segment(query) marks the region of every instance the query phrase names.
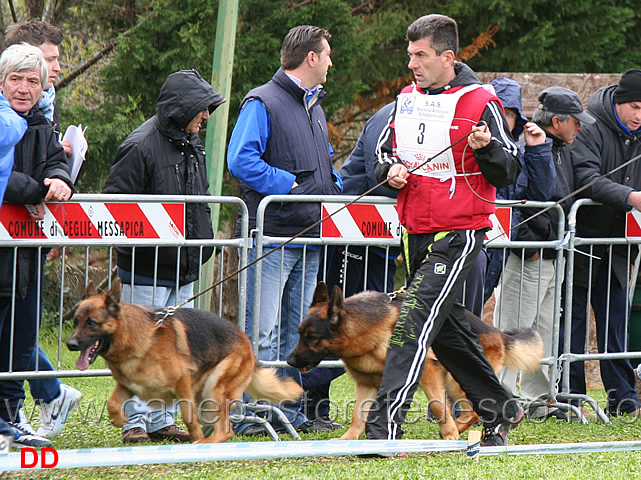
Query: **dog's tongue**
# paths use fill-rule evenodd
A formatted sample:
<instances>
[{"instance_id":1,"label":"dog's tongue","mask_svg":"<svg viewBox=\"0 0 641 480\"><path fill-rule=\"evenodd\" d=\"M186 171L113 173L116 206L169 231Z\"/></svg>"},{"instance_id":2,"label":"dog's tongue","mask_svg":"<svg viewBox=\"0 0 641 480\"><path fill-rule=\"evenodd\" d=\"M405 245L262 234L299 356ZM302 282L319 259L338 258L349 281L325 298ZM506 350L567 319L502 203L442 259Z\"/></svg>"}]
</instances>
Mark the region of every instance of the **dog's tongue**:
<instances>
[{"instance_id":1,"label":"dog's tongue","mask_svg":"<svg viewBox=\"0 0 641 480\"><path fill-rule=\"evenodd\" d=\"M91 349L91 347L83 351L80 356L76 362L76 366L79 370L83 371L87 369L89 366L89 353Z\"/></svg>"}]
</instances>

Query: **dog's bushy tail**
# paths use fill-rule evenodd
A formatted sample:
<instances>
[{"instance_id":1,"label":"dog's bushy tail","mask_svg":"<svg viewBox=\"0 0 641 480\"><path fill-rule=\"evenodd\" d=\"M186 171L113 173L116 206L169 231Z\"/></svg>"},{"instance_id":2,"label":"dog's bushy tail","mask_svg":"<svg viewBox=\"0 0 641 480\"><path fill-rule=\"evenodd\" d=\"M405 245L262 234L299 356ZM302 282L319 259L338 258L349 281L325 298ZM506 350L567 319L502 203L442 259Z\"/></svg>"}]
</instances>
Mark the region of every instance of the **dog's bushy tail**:
<instances>
[{"instance_id":1,"label":"dog's bushy tail","mask_svg":"<svg viewBox=\"0 0 641 480\"><path fill-rule=\"evenodd\" d=\"M283 378L278 376L273 368L264 368L256 366L253 372L251 381L246 389L246 393L255 398L273 403L277 403L283 401L297 401L303 395L303 389L293 378L287 377Z\"/></svg>"},{"instance_id":2,"label":"dog's bushy tail","mask_svg":"<svg viewBox=\"0 0 641 480\"><path fill-rule=\"evenodd\" d=\"M507 369L513 372L521 371L532 372L537 369L544 354L544 344L540 334L535 329L524 329L513 332L504 332L503 335L506 351L505 353L504 364Z\"/></svg>"}]
</instances>

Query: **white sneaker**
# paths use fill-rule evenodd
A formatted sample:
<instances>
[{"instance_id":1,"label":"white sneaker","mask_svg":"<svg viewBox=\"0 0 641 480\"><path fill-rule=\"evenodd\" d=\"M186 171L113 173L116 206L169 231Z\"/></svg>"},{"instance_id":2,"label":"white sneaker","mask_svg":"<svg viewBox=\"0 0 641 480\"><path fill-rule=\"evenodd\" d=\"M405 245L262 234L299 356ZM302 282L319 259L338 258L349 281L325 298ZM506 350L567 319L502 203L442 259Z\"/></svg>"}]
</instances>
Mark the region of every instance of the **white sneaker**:
<instances>
[{"instance_id":1,"label":"white sneaker","mask_svg":"<svg viewBox=\"0 0 641 480\"><path fill-rule=\"evenodd\" d=\"M61 393L57 398L48 403L41 403L40 408L40 425L36 435L48 438L53 438L60 432L68 418L79 403L82 395L79 391L65 384L60 384Z\"/></svg>"},{"instance_id":2,"label":"white sneaker","mask_svg":"<svg viewBox=\"0 0 641 480\"><path fill-rule=\"evenodd\" d=\"M4 435L0 435L0 454L7 453L9 453L10 450L13 442L13 436L2 434Z\"/></svg>"},{"instance_id":3,"label":"white sneaker","mask_svg":"<svg viewBox=\"0 0 641 480\"><path fill-rule=\"evenodd\" d=\"M7 422L15 429L15 436L13 440L14 445L22 447L35 447L40 448L47 447L51 447L52 443L50 440L41 436L37 435L33 428L29 423L23 411L19 410L17 422Z\"/></svg>"}]
</instances>

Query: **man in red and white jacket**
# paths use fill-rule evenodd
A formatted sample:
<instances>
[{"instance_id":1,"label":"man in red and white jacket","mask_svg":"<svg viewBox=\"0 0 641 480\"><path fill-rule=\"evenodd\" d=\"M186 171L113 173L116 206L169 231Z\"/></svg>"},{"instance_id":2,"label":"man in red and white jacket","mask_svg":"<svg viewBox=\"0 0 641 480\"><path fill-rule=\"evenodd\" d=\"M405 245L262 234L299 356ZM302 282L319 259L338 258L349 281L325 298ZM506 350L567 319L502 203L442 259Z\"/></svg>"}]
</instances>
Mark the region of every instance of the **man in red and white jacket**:
<instances>
[{"instance_id":1,"label":"man in red and white jacket","mask_svg":"<svg viewBox=\"0 0 641 480\"><path fill-rule=\"evenodd\" d=\"M417 82L401 90L389 121L379 140L376 169L378 180L389 179L389 185L400 190L398 201L399 216L406 230L403 245L409 278L407 295L389 344L385 370L375 404L368 417L367 437L373 439L401 438L403 422L420 378L428 349L432 347L439 359L462 387L485 426L482 445L506 445L509 428L515 426L523 416L522 409L501 386L469 326L464 307L455 301L481 248L486 230L491 226L489 216L494 212L495 188L512 184L521 170L517 147L513 141L499 99L481 85L477 76L467 65L455 61L458 44L458 32L455 20L442 15L428 15L415 20L407 30L409 63ZM448 150L450 145L464 136L468 136Z\"/></svg>"}]
</instances>

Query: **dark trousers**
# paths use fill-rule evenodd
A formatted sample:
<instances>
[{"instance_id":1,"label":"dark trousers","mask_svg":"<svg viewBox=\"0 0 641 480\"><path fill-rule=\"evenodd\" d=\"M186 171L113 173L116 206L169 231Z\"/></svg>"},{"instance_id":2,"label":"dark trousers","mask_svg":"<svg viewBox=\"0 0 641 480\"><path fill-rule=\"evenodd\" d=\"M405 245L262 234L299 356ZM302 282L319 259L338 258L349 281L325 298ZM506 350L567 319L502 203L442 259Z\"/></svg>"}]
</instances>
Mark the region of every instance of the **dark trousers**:
<instances>
[{"instance_id":1,"label":"dark trousers","mask_svg":"<svg viewBox=\"0 0 641 480\"><path fill-rule=\"evenodd\" d=\"M345 256L345 246L330 246L327 250L327 269L325 281L330 292L336 284L344 291L344 296L348 297L365 289L382 292L392 292L394 288L394 277L397 268L394 260L385 258L385 249L373 247L366 251L366 247L356 246L350 246ZM319 368L302 375L303 387L305 391L304 412L308 419L312 419L330 414L330 405L329 394L331 381L346 372L343 368ZM322 266L319 272L319 280L323 280ZM390 254L398 253L397 249L390 249ZM321 266L325 263L321 259Z\"/></svg>"},{"instance_id":2,"label":"dark trousers","mask_svg":"<svg viewBox=\"0 0 641 480\"><path fill-rule=\"evenodd\" d=\"M15 299L15 325L12 338L12 297L0 297L0 372L9 372L10 352L12 347L12 371L30 371L32 357L35 349L38 315L37 303L39 294L36 281L32 281L29 285L26 296L22 299L19 295ZM25 394L23 386L24 380L6 380L0 381L0 417L7 421L14 421L18 410L24 402Z\"/></svg>"},{"instance_id":3,"label":"dark trousers","mask_svg":"<svg viewBox=\"0 0 641 480\"><path fill-rule=\"evenodd\" d=\"M600 353L606 352L606 338L607 340L607 353L624 352L628 344L628 333L625 325L627 297L627 288L620 286L613 275L610 285L610 294L608 303L608 274L610 270L607 264L603 262L596 273L596 277L592 287L590 302L595 314L598 349ZM635 374L629 359L600 360L601 377L608 396L608 403L606 409L610 414L628 413L641 407L635 388ZM587 313L588 289L575 286L573 290L571 345L571 353L585 353L585 340L587 325ZM570 393L586 394L584 361L570 363ZM606 321L609 308L609 322Z\"/></svg>"},{"instance_id":4,"label":"dark trousers","mask_svg":"<svg viewBox=\"0 0 641 480\"><path fill-rule=\"evenodd\" d=\"M330 392L330 383L336 378L342 375L346 371L342 368L315 368L309 372L302 374L302 385L305 392L303 399L303 412L308 419L312 420L316 418L330 415L331 401L329 396Z\"/></svg>"},{"instance_id":5,"label":"dark trousers","mask_svg":"<svg viewBox=\"0 0 641 480\"><path fill-rule=\"evenodd\" d=\"M390 339L382 382L367 420L367 439L399 439L404 432L401 428L422 374L428 348L432 346L441 363L447 368L466 393L474 409L486 424L493 424L513 415L517 407L509 402L510 397L500 384L482 350L476 336L471 332L463 306L455 303L467 276L481 249L484 236L484 231L454 231L434 234L408 235L408 249L410 253L410 266L412 278L394 330Z\"/></svg>"},{"instance_id":6,"label":"dark trousers","mask_svg":"<svg viewBox=\"0 0 641 480\"><path fill-rule=\"evenodd\" d=\"M356 246L348 246L347 251L347 256L345 256L345 246L330 246L327 250L327 269L326 280L330 293L335 284L344 289L344 296L348 297L364 290L370 290L382 292L392 292L394 288L394 277L396 270L396 265L393 259L384 258L385 250L377 247L371 247L366 251L366 247ZM396 256L397 249L390 249L390 254ZM322 280L322 270L319 274L319 280ZM367 266L367 275L365 278L365 270Z\"/></svg>"},{"instance_id":7,"label":"dark trousers","mask_svg":"<svg viewBox=\"0 0 641 480\"><path fill-rule=\"evenodd\" d=\"M485 278L487 267L487 255L485 249L481 249L467 277L463 291L461 294L460 301L465 306L467 310L473 313L481 319L483 315Z\"/></svg>"},{"instance_id":8,"label":"dark trousers","mask_svg":"<svg viewBox=\"0 0 641 480\"><path fill-rule=\"evenodd\" d=\"M10 436L13 437L15 433L13 429L6 421L1 418L0 419L0 435Z\"/></svg>"}]
</instances>

